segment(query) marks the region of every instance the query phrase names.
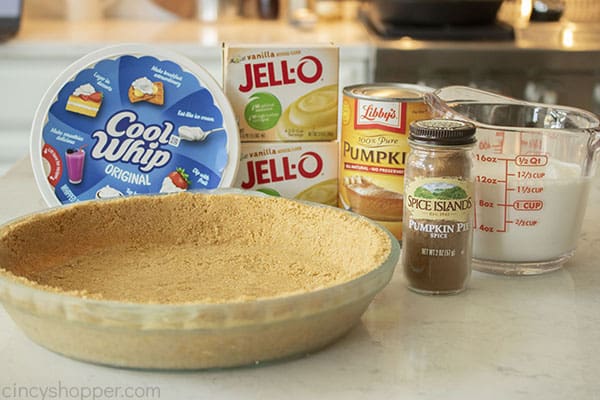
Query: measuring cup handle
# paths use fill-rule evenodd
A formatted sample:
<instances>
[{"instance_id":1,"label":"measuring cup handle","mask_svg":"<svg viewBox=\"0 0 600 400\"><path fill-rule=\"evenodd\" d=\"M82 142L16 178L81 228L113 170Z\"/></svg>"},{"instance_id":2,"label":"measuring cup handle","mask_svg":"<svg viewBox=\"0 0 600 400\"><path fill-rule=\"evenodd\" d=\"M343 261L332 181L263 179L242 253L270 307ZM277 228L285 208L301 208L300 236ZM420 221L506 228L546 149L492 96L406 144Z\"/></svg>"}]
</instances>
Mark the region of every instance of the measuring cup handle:
<instances>
[{"instance_id":1,"label":"measuring cup handle","mask_svg":"<svg viewBox=\"0 0 600 400\"><path fill-rule=\"evenodd\" d=\"M599 149L600 151L600 127L596 128L590 129L589 134L590 132L590 138L588 144L588 148L591 154L596 153Z\"/></svg>"},{"instance_id":2,"label":"measuring cup handle","mask_svg":"<svg viewBox=\"0 0 600 400\"><path fill-rule=\"evenodd\" d=\"M585 172L584 172L586 176L593 176L594 174L595 158L596 154L600 149L600 127L596 127L588 130L589 135L588 146L588 154L586 159L585 168Z\"/></svg>"},{"instance_id":3,"label":"measuring cup handle","mask_svg":"<svg viewBox=\"0 0 600 400\"><path fill-rule=\"evenodd\" d=\"M436 95L437 91L432 92L428 92L424 94L424 100L428 107L430 111L433 118L453 118L454 114L451 109L446 103L446 102Z\"/></svg>"},{"instance_id":4,"label":"measuring cup handle","mask_svg":"<svg viewBox=\"0 0 600 400\"><path fill-rule=\"evenodd\" d=\"M456 119L472 122L468 117L456 111L453 107L457 104L478 104L483 102L498 103L515 103L515 100L506 97L465 86L446 86L424 95L424 101L429 107L433 117L437 118Z\"/></svg>"}]
</instances>

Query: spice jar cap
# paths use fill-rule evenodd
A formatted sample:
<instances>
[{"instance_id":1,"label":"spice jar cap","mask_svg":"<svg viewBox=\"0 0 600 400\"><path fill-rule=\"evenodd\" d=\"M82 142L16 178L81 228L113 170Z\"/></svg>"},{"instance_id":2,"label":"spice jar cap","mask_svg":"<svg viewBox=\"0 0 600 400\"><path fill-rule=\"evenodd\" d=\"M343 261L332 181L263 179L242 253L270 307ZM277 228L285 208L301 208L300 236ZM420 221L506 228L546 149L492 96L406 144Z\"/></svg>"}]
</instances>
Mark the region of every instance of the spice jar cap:
<instances>
[{"instance_id":1,"label":"spice jar cap","mask_svg":"<svg viewBox=\"0 0 600 400\"><path fill-rule=\"evenodd\" d=\"M471 144L476 142L475 134L476 130L475 126L471 123L457 120L442 119L415 120L410 126L410 132L409 139L422 142L439 145L460 145Z\"/></svg>"}]
</instances>

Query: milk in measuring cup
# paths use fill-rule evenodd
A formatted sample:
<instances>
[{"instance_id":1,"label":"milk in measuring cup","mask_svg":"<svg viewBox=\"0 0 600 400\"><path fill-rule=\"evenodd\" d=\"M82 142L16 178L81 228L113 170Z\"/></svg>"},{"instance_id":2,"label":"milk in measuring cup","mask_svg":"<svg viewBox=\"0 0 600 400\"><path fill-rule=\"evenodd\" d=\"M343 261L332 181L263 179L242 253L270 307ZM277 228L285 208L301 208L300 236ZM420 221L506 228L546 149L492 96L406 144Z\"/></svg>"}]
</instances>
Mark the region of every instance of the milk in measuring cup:
<instances>
[{"instance_id":1,"label":"milk in measuring cup","mask_svg":"<svg viewBox=\"0 0 600 400\"><path fill-rule=\"evenodd\" d=\"M476 204L473 257L480 260L521 263L528 262L541 262L558 258L569 254L575 249L583 218L590 185L590 178L582 178L581 167L577 164L567 163L541 155L543 165L533 166L517 165L510 156L502 156L493 162L485 156L477 155L473 165L476 176L475 188Z\"/></svg>"}]
</instances>

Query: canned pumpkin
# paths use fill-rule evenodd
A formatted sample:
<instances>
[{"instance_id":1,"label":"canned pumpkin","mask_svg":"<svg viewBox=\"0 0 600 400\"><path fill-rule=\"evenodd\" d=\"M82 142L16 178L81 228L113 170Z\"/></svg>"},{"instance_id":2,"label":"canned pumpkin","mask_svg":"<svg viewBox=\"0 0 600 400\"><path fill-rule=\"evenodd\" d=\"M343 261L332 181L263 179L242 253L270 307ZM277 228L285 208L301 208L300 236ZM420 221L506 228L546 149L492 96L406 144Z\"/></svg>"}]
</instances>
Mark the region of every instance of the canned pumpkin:
<instances>
[{"instance_id":1,"label":"canned pumpkin","mask_svg":"<svg viewBox=\"0 0 600 400\"><path fill-rule=\"evenodd\" d=\"M403 196L405 159L409 149L407 139L409 126L412 121L430 118L430 111L423 99L423 94L431 89L422 86L403 84L363 84L344 88L343 95L339 177L339 206L375 220L388 228L397 238L401 240L402 228Z\"/></svg>"}]
</instances>

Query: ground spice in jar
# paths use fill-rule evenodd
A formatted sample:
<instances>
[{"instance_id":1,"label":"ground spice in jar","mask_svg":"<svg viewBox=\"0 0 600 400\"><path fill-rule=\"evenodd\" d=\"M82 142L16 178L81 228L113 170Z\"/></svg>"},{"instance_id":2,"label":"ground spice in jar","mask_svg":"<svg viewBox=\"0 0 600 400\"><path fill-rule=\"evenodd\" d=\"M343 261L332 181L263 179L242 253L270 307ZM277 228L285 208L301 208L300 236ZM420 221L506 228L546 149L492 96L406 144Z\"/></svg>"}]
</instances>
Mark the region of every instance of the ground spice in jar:
<instances>
[{"instance_id":1,"label":"ground spice in jar","mask_svg":"<svg viewBox=\"0 0 600 400\"><path fill-rule=\"evenodd\" d=\"M470 151L475 141L475 127L471 124L461 121L433 119L413 122L410 127L409 143L410 151L406 159L402 248L404 272L410 289L417 292L427 294L451 294L463 291L470 276L471 268L473 208L473 184L471 172L472 160Z\"/></svg>"}]
</instances>

